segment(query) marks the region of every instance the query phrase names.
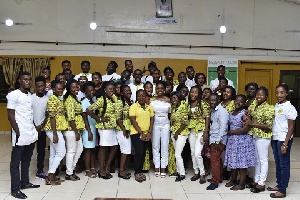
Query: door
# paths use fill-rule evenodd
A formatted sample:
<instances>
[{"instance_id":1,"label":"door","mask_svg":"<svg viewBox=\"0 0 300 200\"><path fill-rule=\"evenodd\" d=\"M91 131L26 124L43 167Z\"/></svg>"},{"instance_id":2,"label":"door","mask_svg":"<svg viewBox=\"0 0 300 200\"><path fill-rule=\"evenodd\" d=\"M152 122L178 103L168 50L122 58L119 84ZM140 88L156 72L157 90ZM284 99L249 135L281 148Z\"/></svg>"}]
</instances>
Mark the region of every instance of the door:
<instances>
[{"instance_id":1,"label":"door","mask_svg":"<svg viewBox=\"0 0 300 200\"><path fill-rule=\"evenodd\" d=\"M269 94L268 103L271 104L273 96L272 85L272 75L273 71L271 70L252 69L251 69L246 69L245 74L245 84L252 82L253 82L257 83L259 87L262 86L266 87L269 91Z\"/></svg>"},{"instance_id":2,"label":"door","mask_svg":"<svg viewBox=\"0 0 300 200\"><path fill-rule=\"evenodd\" d=\"M288 99L295 107L298 113L298 116L296 120L296 124L294 134L296 137L300 137L300 93L300 71L298 70L281 70L280 73L280 83L284 83L288 85L290 91L289 92Z\"/></svg>"}]
</instances>

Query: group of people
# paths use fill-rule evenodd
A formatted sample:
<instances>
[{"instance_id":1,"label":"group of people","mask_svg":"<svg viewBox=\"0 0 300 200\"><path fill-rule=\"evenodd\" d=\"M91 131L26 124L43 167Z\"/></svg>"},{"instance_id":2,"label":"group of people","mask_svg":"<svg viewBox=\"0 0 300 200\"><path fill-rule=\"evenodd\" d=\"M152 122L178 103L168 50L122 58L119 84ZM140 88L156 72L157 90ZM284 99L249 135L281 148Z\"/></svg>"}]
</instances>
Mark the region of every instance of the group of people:
<instances>
[{"instance_id":1,"label":"group of people","mask_svg":"<svg viewBox=\"0 0 300 200\"><path fill-rule=\"evenodd\" d=\"M116 153L120 148L119 168L118 177L129 180L132 176L125 165L129 155L133 154L134 179L139 182L146 181L145 171L150 170L150 159L153 158L155 176L165 178L168 174L178 182L186 178L186 163L191 158L194 171L191 181L199 180L200 184L210 181L207 190L215 190L223 180L223 166L231 172L231 179L225 186L233 190L243 190L246 186L246 177L254 178L248 185L254 194L267 190L276 192L269 195L274 198L285 197L290 175L290 153L293 140L293 134L297 113L294 107L287 99L289 90L287 85L281 84L276 87L277 102L275 106L267 104L268 89L251 82L245 86L246 95L237 95L232 82L225 77L225 66L221 65L217 68L218 77L207 86L205 73L195 73L193 66L188 66L185 72L179 72L177 81L174 79L175 73L171 67L164 68L163 75L152 60L148 66L149 75L144 75L147 70L135 69L131 60L125 60L125 69L119 76L116 72L118 65L114 60L108 63L106 74L102 76L99 72L90 73L90 61L82 61L81 66L82 73L75 76L72 74L70 61L62 61L63 72L56 75L52 82L50 68L45 68L40 76L35 79L35 93L31 94L32 79L29 72L21 72L19 79L20 87L7 95L8 118L12 127L12 153L10 169L11 173L11 192L14 197L22 199L28 197L19 189L36 188L40 186L29 183L28 171L35 144L37 143L37 177L45 180L46 185L60 185L66 180L76 181L81 180L74 171L79 159L83 155L86 177L95 178L112 179L110 167L115 158ZM268 171L268 149L271 143L276 164L277 186L265 188ZM44 164L46 137L50 140L50 150L48 176L44 172ZM66 168L65 180L61 180L57 175L61 162L65 162ZM100 169L94 169L97 155ZM209 170L213 179L205 180ZM21 177L19 168L21 162Z\"/></svg>"}]
</instances>

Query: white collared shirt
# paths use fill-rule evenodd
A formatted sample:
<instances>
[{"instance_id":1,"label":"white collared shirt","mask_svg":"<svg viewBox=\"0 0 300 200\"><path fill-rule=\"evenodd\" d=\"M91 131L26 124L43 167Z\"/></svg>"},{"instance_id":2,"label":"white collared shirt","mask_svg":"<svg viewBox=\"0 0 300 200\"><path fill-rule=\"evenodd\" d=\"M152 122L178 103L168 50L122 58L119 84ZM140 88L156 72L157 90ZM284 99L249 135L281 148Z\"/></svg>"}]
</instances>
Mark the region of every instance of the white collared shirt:
<instances>
[{"instance_id":1,"label":"white collared shirt","mask_svg":"<svg viewBox=\"0 0 300 200\"><path fill-rule=\"evenodd\" d=\"M275 116L272 128L273 134L273 135L272 139L275 140L281 141L285 141L287 133L288 133L288 120L295 120L297 117L297 112L295 108L290 102L291 101L287 101L284 103L280 103L282 104L276 103L275 108Z\"/></svg>"},{"instance_id":2,"label":"white collared shirt","mask_svg":"<svg viewBox=\"0 0 300 200\"><path fill-rule=\"evenodd\" d=\"M106 75L108 74L102 76L102 81L107 81L116 80L121 78L121 76L115 73L114 73L110 75Z\"/></svg>"},{"instance_id":3,"label":"white collared shirt","mask_svg":"<svg viewBox=\"0 0 300 200\"><path fill-rule=\"evenodd\" d=\"M15 110L15 119L19 129L20 135L17 140L15 131L13 129L12 132L12 146L19 145L17 146L22 146L29 145L35 142L38 138L38 133L36 129L35 130L33 115L33 109L31 93L28 92L27 94L22 92L18 89L11 92L6 96L7 100L7 109L10 109Z\"/></svg>"},{"instance_id":4,"label":"white collared shirt","mask_svg":"<svg viewBox=\"0 0 300 200\"><path fill-rule=\"evenodd\" d=\"M144 85L145 84L141 83L138 85L133 84L135 83L131 83L128 85L130 88L132 93L131 98L131 100L134 102L136 102L136 93L139 89L143 89Z\"/></svg>"},{"instance_id":5,"label":"white collared shirt","mask_svg":"<svg viewBox=\"0 0 300 200\"><path fill-rule=\"evenodd\" d=\"M186 82L185 83L186 86L190 88L196 85L194 78L192 79L187 78Z\"/></svg>"},{"instance_id":6,"label":"white collared shirt","mask_svg":"<svg viewBox=\"0 0 300 200\"><path fill-rule=\"evenodd\" d=\"M210 85L210 87L213 89L211 90L215 90L215 88L217 88L219 84L219 79L217 78L213 80L211 80ZM234 87L233 83L230 79L226 78L228 81L228 85L233 87L234 89Z\"/></svg>"}]
</instances>

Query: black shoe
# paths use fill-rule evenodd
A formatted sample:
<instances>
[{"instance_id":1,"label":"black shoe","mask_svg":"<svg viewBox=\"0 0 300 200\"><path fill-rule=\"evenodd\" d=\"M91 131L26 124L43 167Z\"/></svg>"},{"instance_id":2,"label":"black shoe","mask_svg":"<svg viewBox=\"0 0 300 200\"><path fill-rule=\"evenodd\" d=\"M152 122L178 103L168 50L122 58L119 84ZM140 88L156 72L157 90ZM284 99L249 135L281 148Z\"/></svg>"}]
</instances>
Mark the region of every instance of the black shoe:
<instances>
[{"instance_id":1,"label":"black shoe","mask_svg":"<svg viewBox=\"0 0 300 200\"><path fill-rule=\"evenodd\" d=\"M26 184L28 185L21 185L20 188L23 189L37 188L41 187L39 186L41 185L35 185L31 183Z\"/></svg>"},{"instance_id":2,"label":"black shoe","mask_svg":"<svg viewBox=\"0 0 300 200\"><path fill-rule=\"evenodd\" d=\"M185 179L185 175L181 175L177 176L177 178L175 180L175 182L179 182Z\"/></svg>"},{"instance_id":3,"label":"black shoe","mask_svg":"<svg viewBox=\"0 0 300 200\"><path fill-rule=\"evenodd\" d=\"M207 182L211 182L213 180L211 179L207 179ZM224 181L222 180L221 179L219 183L222 183Z\"/></svg>"},{"instance_id":4,"label":"black shoe","mask_svg":"<svg viewBox=\"0 0 300 200\"><path fill-rule=\"evenodd\" d=\"M12 192L11 195L16 198L21 199L25 199L28 197L26 195L19 190L18 191Z\"/></svg>"},{"instance_id":5,"label":"black shoe","mask_svg":"<svg viewBox=\"0 0 300 200\"><path fill-rule=\"evenodd\" d=\"M217 185L213 183L212 183L205 189L208 190L214 190L219 187L217 186L219 185Z\"/></svg>"},{"instance_id":6,"label":"black shoe","mask_svg":"<svg viewBox=\"0 0 300 200\"><path fill-rule=\"evenodd\" d=\"M113 177L110 173L106 173L110 180L110 178L114 178Z\"/></svg>"},{"instance_id":7,"label":"black shoe","mask_svg":"<svg viewBox=\"0 0 300 200\"><path fill-rule=\"evenodd\" d=\"M200 177L200 175L198 174L194 174L196 175L192 176L190 180L193 181L197 181Z\"/></svg>"}]
</instances>

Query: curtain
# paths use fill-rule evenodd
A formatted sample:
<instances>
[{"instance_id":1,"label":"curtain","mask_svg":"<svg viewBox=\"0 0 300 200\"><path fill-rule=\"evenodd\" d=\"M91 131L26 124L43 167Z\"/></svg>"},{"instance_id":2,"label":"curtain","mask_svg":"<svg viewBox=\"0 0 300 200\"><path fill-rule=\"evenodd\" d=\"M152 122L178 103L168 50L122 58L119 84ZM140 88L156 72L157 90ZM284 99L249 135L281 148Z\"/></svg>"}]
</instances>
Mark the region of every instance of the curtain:
<instances>
[{"instance_id":1,"label":"curtain","mask_svg":"<svg viewBox=\"0 0 300 200\"><path fill-rule=\"evenodd\" d=\"M35 87L34 82L35 78L41 75L43 69L48 66L50 65L50 58L24 58L23 72L24 71L26 71L30 73L32 77L33 84L31 90L33 93Z\"/></svg>"},{"instance_id":2,"label":"curtain","mask_svg":"<svg viewBox=\"0 0 300 200\"><path fill-rule=\"evenodd\" d=\"M10 86L9 91L9 92L15 89L15 81L16 83L20 70L22 64L23 66L23 59L19 58L12 58L4 57L2 61L3 67L3 71L6 83L6 84Z\"/></svg>"}]
</instances>

